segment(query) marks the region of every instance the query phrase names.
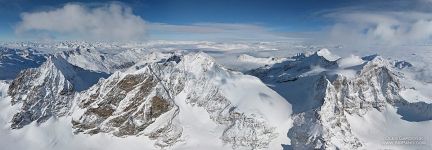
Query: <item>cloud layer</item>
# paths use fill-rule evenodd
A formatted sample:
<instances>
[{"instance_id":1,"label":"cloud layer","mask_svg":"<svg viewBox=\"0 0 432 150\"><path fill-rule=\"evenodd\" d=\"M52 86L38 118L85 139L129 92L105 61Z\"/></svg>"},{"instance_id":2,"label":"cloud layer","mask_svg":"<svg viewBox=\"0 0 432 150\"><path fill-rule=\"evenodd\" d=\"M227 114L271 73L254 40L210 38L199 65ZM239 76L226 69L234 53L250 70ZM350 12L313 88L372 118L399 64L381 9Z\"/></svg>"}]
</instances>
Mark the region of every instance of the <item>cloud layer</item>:
<instances>
[{"instance_id":1,"label":"cloud layer","mask_svg":"<svg viewBox=\"0 0 432 150\"><path fill-rule=\"evenodd\" d=\"M144 37L145 31L145 21L140 16L134 15L129 7L116 3L113 3L96 7L90 7L79 4L67 4L60 8L54 10L26 13L22 13L21 16L22 21L19 22L15 30L17 34L35 33L40 32L45 33L51 33L63 36L73 37L81 39L104 40L138 40Z\"/></svg>"},{"instance_id":2,"label":"cloud layer","mask_svg":"<svg viewBox=\"0 0 432 150\"><path fill-rule=\"evenodd\" d=\"M185 41L186 40L279 40L288 39L288 37L284 35L275 32L268 28L262 26L251 24L227 23L196 23L185 25L170 24L160 23L148 23L148 30L156 35L165 35L170 36L173 38L183 37Z\"/></svg>"}]
</instances>

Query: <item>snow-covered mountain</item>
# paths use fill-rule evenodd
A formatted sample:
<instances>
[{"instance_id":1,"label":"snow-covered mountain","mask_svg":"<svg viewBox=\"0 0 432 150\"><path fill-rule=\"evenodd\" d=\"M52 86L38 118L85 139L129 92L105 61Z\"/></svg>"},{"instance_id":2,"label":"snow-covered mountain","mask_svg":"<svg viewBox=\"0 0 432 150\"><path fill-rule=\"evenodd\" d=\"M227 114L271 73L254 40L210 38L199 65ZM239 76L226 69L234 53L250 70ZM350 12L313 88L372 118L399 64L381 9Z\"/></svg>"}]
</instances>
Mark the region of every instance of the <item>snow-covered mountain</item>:
<instances>
[{"instance_id":1,"label":"snow-covered mountain","mask_svg":"<svg viewBox=\"0 0 432 150\"><path fill-rule=\"evenodd\" d=\"M12 119L12 128L20 128L34 121L42 123L51 117L60 117L70 114L74 117L71 122L76 133L97 134L101 132L111 133L116 136L122 137L143 135L153 140L158 147L175 146L186 141L199 141L199 137L205 137L217 142L222 146L224 142L234 148L245 148L249 149L262 148L276 148L283 144L289 144L289 140L285 135L292 122L290 118L291 110L290 104L256 78L236 72L231 72L216 64L213 58L204 53L194 53L181 56L174 55L167 59L149 63L145 61L131 67L126 72L116 72L107 79L103 79L89 89L80 93L74 93L74 87L80 86L82 81L72 66L61 57L50 57L41 67L24 71L10 84L9 91L13 104L23 102L21 109ZM191 142L179 147L196 147ZM196 117L202 119L197 122ZM250 88L242 88L246 85Z\"/></svg>"},{"instance_id":2,"label":"snow-covered mountain","mask_svg":"<svg viewBox=\"0 0 432 150\"><path fill-rule=\"evenodd\" d=\"M154 51L141 45L120 44L84 43L66 42L62 44L39 44L34 47L53 48L60 51L42 53L31 48L23 50L5 48L0 62L5 69L3 64L24 66L9 79L0 81L0 123L5 127L0 130L0 143L14 143L6 148L31 149L102 149L264 149L403 149L411 148L430 149L431 145L427 143L414 145L400 144L385 145L384 142L394 142L388 137L403 136L426 137L432 133L432 100L427 92L431 84L416 79L415 71L420 69L409 61L395 61L376 55L363 57L352 55L340 57L325 49L314 52L305 52L289 57L253 57L251 53L231 52L237 54L230 63L248 64L247 68L253 67L251 63L261 67L249 71L245 74L222 66L213 56L220 57L223 53L207 53L194 50L171 48L173 51ZM12 61L27 61L33 65L23 65ZM24 56L26 50L30 53Z\"/></svg>"},{"instance_id":3,"label":"snow-covered mountain","mask_svg":"<svg viewBox=\"0 0 432 150\"><path fill-rule=\"evenodd\" d=\"M353 56L344 58L340 58L332 54L327 49L323 49L311 54L300 54L289 61L261 68L251 71L251 73L259 77L273 89L283 96L292 104L294 113L293 115L294 125L290 130L288 134L291 140L292 148L297 149L359 149L367 147L366 143L358 138L353 132L351 126L353 123L346 117L357 116L361 118L370 111L375 110L381 112L387 109L397 109L398 115L401 115L403 120L411 121L415 120L420 121L430 120L432 116L432 104L423 102L419 102L413 103L406 100L401 96L400 92L406 89L400 82L405 76L398 69L411 66L405 65L401 66L400 62L392 62L376 55L361 58L357 56ZM423 136L431 133L427 130Z\"/></svg>"},{"instance_id":4,"label":"snow-covered mountain","mask_svg":"<svg viewBox=\"0 0 432 150\"><path fill-rule=\"evenodd\" d=\"M110 78L103 80L81 95L78 102L82 114L77 114L73 121L75 131L93 134L101 132L110 132L117 136L143 135L156 140L156 145L163 147L204 136L210 132L215 140L232 145L233 148L240 147L251 149L260 148L279 147L283 142L288 143L289 141L283 133L291 123L290 117L291 109L289 103L268 88L256 78L229 71L216 64L211 57L203 53L192 53L181 57L175 55L165 61L152 63L137 64L125 72L114 73ZM242 88L243 85L249 85L250 89ZM251 90L255 92L248 94L244 94Z\"/></svg>"},{"instance_id":5,"label":"snow-covered mountain","mask_svg":"<svg viewBox=\"0 0 432 150\"><path fill-rule=\"evenodd\" d=\"M252 56L245 54L243 54L238 57L238 59L239 61L250 62L262 64L266 64L266 65L278 63L282 62L286 60L286 58L279 58L273 57L265 58L261 58Z\"/></svg>"}]
</instances>

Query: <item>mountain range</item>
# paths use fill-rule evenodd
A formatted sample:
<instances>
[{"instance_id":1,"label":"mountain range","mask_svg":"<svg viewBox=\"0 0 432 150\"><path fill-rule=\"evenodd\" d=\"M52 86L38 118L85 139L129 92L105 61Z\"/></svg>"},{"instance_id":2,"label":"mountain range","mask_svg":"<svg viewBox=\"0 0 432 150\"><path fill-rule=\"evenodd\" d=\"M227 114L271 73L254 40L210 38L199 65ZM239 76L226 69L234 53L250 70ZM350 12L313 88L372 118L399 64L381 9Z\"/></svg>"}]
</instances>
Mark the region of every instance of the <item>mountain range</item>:
<instances>
[{"instance_id":1,"label":"mountain range","mask_svg":"<svg viewBox=\"0 0 432 150\"><path fill-rule=\"evenodd\" d=\"M395 60L377 55L358 56L352 55L341 57L324 48L312 51L306 50L288 57L259 57L249 53L229 51L194 50L178 48L159 50L155 48L143 48L133 43L123 50L115 51L115 45L72 43L42 45L36 44L23 46L23 43L5 44L0 50L0 122L4 127L0 132L0 144L13 143L6 148L32 149L116 149L120 148L133 149L328 149L428 149L432 147L427 137L432 134L432 99L425 91L430 89L430 84L413 76L419 68L408 61ZM393 137L414 137L419 144L385 144L396 141ZM227 62L220 55L238 55ZM242 69L238 69L242 65L226 65L232 63L248 65ZM43 48L58 49L54 53ZM13 139L22 139L17 142Z\"/></svg>"}]
</instances>

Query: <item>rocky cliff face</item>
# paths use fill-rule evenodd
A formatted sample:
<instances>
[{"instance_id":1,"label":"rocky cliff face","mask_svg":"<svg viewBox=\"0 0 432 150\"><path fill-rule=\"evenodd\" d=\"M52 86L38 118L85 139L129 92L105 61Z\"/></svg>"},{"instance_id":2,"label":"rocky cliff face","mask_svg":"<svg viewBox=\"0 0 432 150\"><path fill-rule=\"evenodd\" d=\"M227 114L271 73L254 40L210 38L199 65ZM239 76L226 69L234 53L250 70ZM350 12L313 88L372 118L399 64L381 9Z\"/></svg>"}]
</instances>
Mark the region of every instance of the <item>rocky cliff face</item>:
<instances>
[{"instance_id":1,"label":"rocky cliff face","mask_svg":"<svg viewBox=\"0 0 432 150\"><path fill-rule=\"evenodd\" d=\"M165 85L160 81L159 77L154 74L150 66L145 66L133 73L116 73L106 80L100 82L87 91L80 95L78 104L80 108L84 109L84 113L78 118L72 121L73 126L76 132L82 132L90 134L96 134L100 132L110 132L117 136L140 135L148 126L156 121L161 115L170 111L167 121L171 120L178 110L174 104L171 97L171 93L167 91ZM169 136L166 134L161 134L171 130L170 123L166 122L166 126L161 128L148 136L156 138L160 136ZM166 137L175 139L174 137Z\"/></svg>"},{"instance_id":2,"label":"rocky cliff face","mask_svg":"<svg viewBox=\"0 0 432 150\"><path fill-rule=\"evenodd\" d=\"M107 75L87 71L71 65L63 59L55 56L51 56L38 68L33 68L22 71L15 80L13 80L8 89L8 93L12 98L12 105L22 104L20 111L15 114L13 118L11 127L15 129L20 128L34 121L41 123L53 116L56 117L62 116L66 114L71 106L75 91L83 90L96 81L102 76L106 76Z\"/></svg>"},{"instance_id":3,"label":"rocky cliff face","mask_svg":"<svg viewBox=\"0 0 432 150\"><path fill-rule=\"evenodd\" d=\"M323 75L321 80L325 88L319 90L325 90L323 100L323 104L319 107L315 109L298 114L294 116L295 124L289 133L293 140L293 146L297 148L312 148L331 149L340 148L357 149L362 146L361 142L352 134L350 126L345 115L346 113L350 114L363 115L372 109L382 110L388 104L394 105L398 101L403 101L398 94L400 86L398 80L392 72L376 59L375 59L365 65L357 77L353 79L348 78L344 76L337 76L335 80L331 81Z\"/></svg>"}]
</instances>

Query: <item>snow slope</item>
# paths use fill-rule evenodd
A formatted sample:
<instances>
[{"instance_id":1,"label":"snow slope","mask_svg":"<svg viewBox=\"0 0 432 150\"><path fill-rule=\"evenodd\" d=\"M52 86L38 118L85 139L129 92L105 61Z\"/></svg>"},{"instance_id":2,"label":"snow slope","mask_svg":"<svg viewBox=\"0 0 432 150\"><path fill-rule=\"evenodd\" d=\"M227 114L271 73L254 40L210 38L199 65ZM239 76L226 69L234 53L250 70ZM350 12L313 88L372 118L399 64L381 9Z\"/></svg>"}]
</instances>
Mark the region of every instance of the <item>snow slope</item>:
<instances>
[{"instance_id":1,"label":"snow slope","mask_svg":"<svg viewBox=\"0 0 432 150\"><path fill-rule=\"evenodd\" d=\"M355 136L359 138L363 143L363 149L393 149L397 150L408 149L431 149L431 142L430 135L432 134L432 130L430 130L432 126L432 121L417 122L413 122L402 120L400 115L397 113L397 109L391 106L384 106L386 107L383 111L374 110L367 112L364 116L352 115L348 115L347 118L351 125L351 128ZM399 142L402 144L393 144Z\"/></svg>"}]
</instances>

